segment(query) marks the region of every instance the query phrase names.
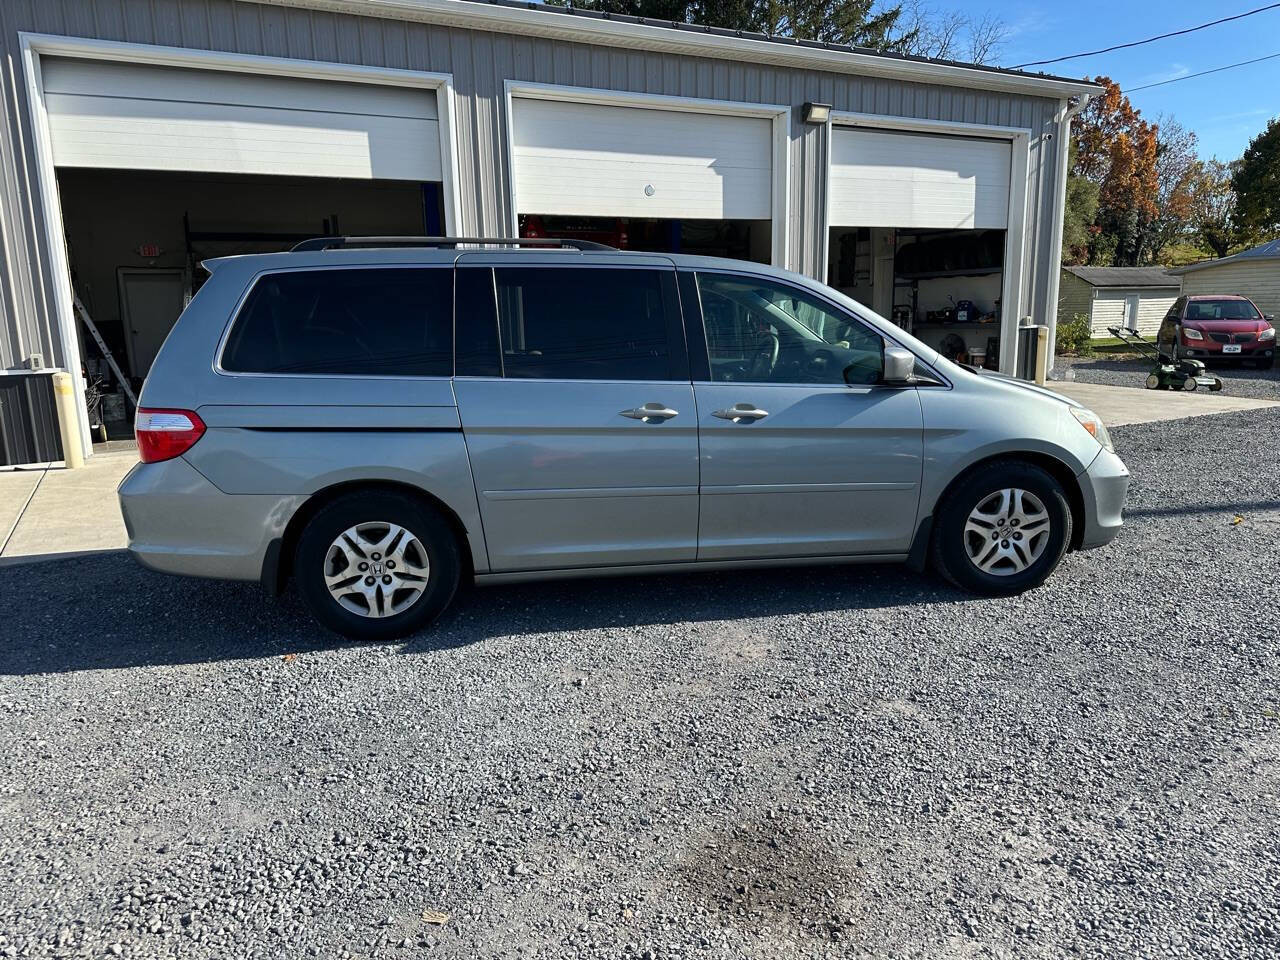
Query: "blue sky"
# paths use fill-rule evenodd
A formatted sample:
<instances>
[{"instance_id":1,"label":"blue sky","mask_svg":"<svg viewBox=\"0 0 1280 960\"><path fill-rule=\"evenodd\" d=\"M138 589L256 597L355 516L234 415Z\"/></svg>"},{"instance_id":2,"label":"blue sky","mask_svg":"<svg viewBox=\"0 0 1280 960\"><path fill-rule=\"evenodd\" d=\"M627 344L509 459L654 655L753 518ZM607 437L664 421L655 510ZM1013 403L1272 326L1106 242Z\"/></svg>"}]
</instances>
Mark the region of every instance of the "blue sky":
<instances>
[{"instance_id":1,"label":"blue sky","mask_svg":"<svg viewBox=\"0 0 1280 960\"><path fill-rule=\"evenodd\" d=\"M1009 26L1010 36L997 62L1003 66L1088 50L1160 34L1264 6L1268 0L1230 0L1221 4L1168 0L1158 4L1125 0L1073 0L1067 3L1038 0L980 0L967 4L950 1L937 5L978 15L989 9ZM1154 120L1162 113L1171 114L1198 136L1201 156L1234 160L1272 116L1280 115L1280 58L1204 77L1191 79L1131 94L1131 100L1147 120ZM1184 36L1163 40L1137 48L1035 68L1065 76L1108 75L1124 89L1280 52L1280 8Z\"/></svg>"}]
</instances>

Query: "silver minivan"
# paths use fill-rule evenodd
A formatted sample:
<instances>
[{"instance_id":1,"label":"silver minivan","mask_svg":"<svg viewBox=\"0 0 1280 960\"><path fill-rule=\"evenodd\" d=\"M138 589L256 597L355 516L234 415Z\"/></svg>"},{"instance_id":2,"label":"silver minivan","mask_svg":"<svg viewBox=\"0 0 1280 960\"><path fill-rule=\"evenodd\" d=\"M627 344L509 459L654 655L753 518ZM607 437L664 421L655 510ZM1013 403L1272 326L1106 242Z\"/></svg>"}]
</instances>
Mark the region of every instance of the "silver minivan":
<instances>
[{"instance_id":1,"label":"silver minivan","mask_svg":"<svg viewBox=\"0 0 1280 960\"><path fill-rule=\"evenodd\" d=\"M448 605L462 576L489 583L539 578L791 564L904 561L974 592L1012 593L1040 585L1068 550L1105 545L1120 528L1129 475L1098 416L1047 390L955 364L858 303L809 278L747 262L609 250L587 242L332 238L305 242L290 253L220 258L160 350L142 392L136 423L141 461L118 488L133 555L148 568L180 574L258 581L273 595L293 581L318 621L344 636L373 639L397 637L424 627Z\"/></svg>"}]
</instances>

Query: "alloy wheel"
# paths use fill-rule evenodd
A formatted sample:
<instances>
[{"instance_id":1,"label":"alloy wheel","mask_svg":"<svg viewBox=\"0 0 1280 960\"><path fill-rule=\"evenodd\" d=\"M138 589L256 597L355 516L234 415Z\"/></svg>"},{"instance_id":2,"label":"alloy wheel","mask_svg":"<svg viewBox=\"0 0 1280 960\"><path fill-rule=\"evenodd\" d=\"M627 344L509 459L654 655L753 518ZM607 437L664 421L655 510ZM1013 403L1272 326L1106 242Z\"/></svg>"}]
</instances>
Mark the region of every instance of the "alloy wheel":
<instances>
[{"instance_id":1,"label":"alloy wheel","mask_svg":"<svg viewBox=\"0 0 1280 960\"><path fill-rule=\"evenodd\" d=\"M1038 560L1050 540L1051 520L1044 503L1031 492L1018 488L1006 488L994 492L980 501L970 513L963 534L966 552L970 560L979 570L994 576L1010 576L1022 572Z\"/></svg>"},{"instance_id":2,"label":"alloy wheel","mask_svg":"<svg viewBox=\"0 0 1280 960\"><path fill-rule=\"evenodd\" d=\"M421 599L430 579L430 563L425 547L412 532L394 523L371 521L349 527L335 539L326 552L323 572L325 584L331 597L346 610L364 617L383 618L403 613Z\"/></svg>"}]
</instances>

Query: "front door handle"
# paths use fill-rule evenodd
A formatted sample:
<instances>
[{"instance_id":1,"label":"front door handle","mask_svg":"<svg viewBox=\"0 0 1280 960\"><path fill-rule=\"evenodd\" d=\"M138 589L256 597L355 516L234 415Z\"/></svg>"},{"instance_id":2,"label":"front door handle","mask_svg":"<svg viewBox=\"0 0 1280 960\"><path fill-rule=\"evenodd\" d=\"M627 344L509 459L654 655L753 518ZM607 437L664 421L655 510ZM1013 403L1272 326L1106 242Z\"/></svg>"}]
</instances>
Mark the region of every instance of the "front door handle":
<instances>
[{"instance_id":1,"label":"front door handle","mask_svg":"<svg viewBox=\"0 0 1280 960\"><path fill-rule=\"evenodd\" d=\"M661 422L678 416L678 411L670 408L661 403L655 402L649 402L640 407L622 411L619 415L632 419L636 419L648 423Z\"/></svg>"},{"instance_id":2,"label":"front door handle","mask_svg":"<svg viewBox=\"0 0 1280 960\"><path fill-rule=\"evenodd\" d=\"M768 412L758 408L749 403L737 403L733 407L714 411L712 416L738 423L745 422L750 423L768 416Z\"/></svg>"}]
</instances>

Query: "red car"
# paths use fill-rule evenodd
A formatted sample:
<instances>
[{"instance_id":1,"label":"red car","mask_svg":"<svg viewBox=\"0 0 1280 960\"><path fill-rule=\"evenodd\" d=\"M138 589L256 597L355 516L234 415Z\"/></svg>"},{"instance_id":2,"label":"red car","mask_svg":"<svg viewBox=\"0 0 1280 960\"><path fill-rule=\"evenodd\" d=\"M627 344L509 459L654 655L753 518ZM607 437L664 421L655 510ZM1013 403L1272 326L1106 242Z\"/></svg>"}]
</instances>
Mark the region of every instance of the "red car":
<instances>
[{"instance_id":1,"label":"red car","mask_svg":"<svg viewBox=\"0 0 1280 960\"><path fill-rule=\"evenodd\" d=\"M1272 316L1264 316L1249 298L1233 295L1199 295L1178 297L1162 322L1157 338L1161 350L1176 357L1197 358L1203 360L1252 360L1261 368L1272 368L1275 359L1276 335Z\"/></svg>"}]
</instances>

